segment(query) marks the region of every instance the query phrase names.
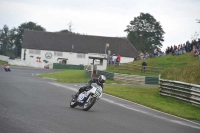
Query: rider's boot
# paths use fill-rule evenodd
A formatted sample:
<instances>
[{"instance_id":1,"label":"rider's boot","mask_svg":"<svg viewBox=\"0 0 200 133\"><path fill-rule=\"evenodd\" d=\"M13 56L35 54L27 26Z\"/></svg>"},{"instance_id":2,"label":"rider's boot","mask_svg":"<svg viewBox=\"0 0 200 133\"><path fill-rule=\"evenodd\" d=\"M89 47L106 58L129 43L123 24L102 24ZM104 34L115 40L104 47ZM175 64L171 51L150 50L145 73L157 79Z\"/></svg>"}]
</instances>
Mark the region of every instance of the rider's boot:
<instances>
[{"instance_id":1,"label":"rider's boot","mask_svg":"<svg viewBox=\"0 0 200 133\"><path fill-rule=\"evenodd\" d=\"M73 96L76 98L78 98L79 94L79 92L78 92Z\"/></svg>"}]
</instances>

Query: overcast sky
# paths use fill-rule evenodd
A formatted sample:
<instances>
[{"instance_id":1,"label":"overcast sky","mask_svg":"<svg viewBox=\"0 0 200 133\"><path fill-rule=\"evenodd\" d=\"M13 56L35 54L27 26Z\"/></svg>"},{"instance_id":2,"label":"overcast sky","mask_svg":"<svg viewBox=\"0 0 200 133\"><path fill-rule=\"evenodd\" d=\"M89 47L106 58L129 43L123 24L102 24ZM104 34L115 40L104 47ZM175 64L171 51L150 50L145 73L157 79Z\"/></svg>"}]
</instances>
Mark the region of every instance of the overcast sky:
<instances>
[{"instance_id":1,"label":"overcast sky","mask_svg":"<svg viewBox=\"0 0 200 133\"><path fill-rule=\"evenodd\" d=\"M140 15L141 12L146 13L150 13L155 19L161 23L162 27L165 32L163 46L162 50L169 46L176 44L184 43L188 40L190 41L192 35L196 32L200 33L200 23L197 23L196 19L200 19L200 0L0 0L0 29L2 29L5 24L10 28L17 27L22 23L32 21L45 28L47 31L52 32L59 31L65 29L69 29L69 23L72 22L72 31L89 35L105 36L112 37L124 37L128 34L124 31L131 20Z\"/></svg>"}]
</instances>

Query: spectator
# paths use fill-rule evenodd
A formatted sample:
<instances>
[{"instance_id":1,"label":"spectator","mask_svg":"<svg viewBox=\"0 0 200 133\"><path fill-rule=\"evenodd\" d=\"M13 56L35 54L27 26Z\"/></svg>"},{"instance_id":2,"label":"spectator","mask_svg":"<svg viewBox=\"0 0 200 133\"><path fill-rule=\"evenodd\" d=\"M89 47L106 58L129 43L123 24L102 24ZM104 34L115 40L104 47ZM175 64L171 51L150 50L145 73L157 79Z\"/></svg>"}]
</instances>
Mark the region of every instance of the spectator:
<instances>
[{"instance_id":1,"label":"spectator","mask_svg":"<svg viewBox=\"0 0 200 133\"><path fill-rule=\"evenodd\" d=\"M143 63L142 61L142 68L141 72L145 72L145 69L147 65L148 64L144 61Z\"/></svg>"},{"instance_id":2,"label":"spectator","mask_svg":"<svg viewBox=\"0 0 200 133\"><path fill-rule=\"evenodd\" d=\"M122 56L118 55L117 58L118 65L120 65L121 57Z\"/></svg>"},{"instance_id":3,"label":"spectator","mask_svg":"<svg viewBox=\"0 0 200 133\"><path fill-rule=\"evenodd\" d=\"M189 45L188 47L188 40L185 44L185 51L188 52L189 52L189 47L188 49Z\"/></svg>"},{"instance_id":4,"label":"spectator","mask_svg":"<svg viewBox=\"0 0 200 133\"><path fill-rule=\"evenodd\" d=\"M112 64L112 60L113 56L111 55L110 54L109 61L110 66Z\"/></svg>"},{"instance_id":5,"label":"spectator","mask_svg":"<svg viewBox=\"0 0 200 133\"><path fill-rule=\"evenodd\" d=\"M140 55L140 59L144 59L144 55L141 51Z\"/></svg>"},{"instance_id":6,"label":"spectator","mask_svg":"<svg viewBox=\"0 0 200 133\"><path fill-rule=\"evenodd\" d=\"M168 46L166 50L166 54L167 56L170 52L170 47Z\"/></svg>"},{"instance_id":7,"label":"spectator","mask_svg":"<svg viewBox=\"0 0 200 133\"><path fill-rule=\"evenodd\" d=\"M158 57L158 52L157 47L154 51L154 58L157 54Z\"/></svg>"},{"instance_id":8,"label":"spectator","mask_svg":"<svg viewBox=\"0 0 200 133\"><path fill-rule=\"evenodd\" d=\"M115 65L117 57L117 56L114 55L116 54L113 54L112 59L113 64Z\"/></svg>"},{"instance_id":9,"label":"spectator","mask_svg":"<svg viewBox=\"0 0 200 133\"><path fill-rule=\"evenodd\" d=\"M171 44L170 53L174 52L173 51L173 48Z\"/></svg>"},{"instance_id":10,"label":"spectator","mask_svg":"<svg viewBox=\"0 0 200 133\"><path fill-rule=\"evenodd\" d=\"M184 42L182 49L182 52L185 53L186 53L186 46Z\"/></svg>"},{"instance_id":11,"label":"spectator","mask_svg":"<svg viewBox=\"0 0 200 133\"><path fill-rule=\"evenodd\" d=\"M198 49L195 49L194 54L195 56L199 56L199 52Z\"/></svg>"},{"instance_id":12,"label":"spectator","mask_svg":"<svg viewBox=\"0 0 200 133\"><path fill-rule=\"evenodd\" d=\"M147 51L145 56L147 57L145 58L148 58L150 57L150 55Z\"/></svg>"},{"instance_id":13,"label":"spectator","mask_svg":"<svg viewBox=\"0 0 200 133\"><path fill-rule=\"evenodd\" d=\"M198 50L200 54L200 39L198 42Z\"/></svg>"},{"instance_id":14,"label":"spectator","mask_svg":"<svg viewBox=\"0 0 200 133\"><path fill-rule=\"evenodd\" d=\"M153 58L152 54L150 52L149 57L149 58Z\"/></svg>"},{"instance_id":15,"label":"spectator","mask_svg":"<svg viewBox=\"0 0 200 133\"><path fill-rule=\"evenodd\" d=\"M161 56L160 55L161 50L158 48L157 49L157 56Z\"/></svg>"}]
</instances>

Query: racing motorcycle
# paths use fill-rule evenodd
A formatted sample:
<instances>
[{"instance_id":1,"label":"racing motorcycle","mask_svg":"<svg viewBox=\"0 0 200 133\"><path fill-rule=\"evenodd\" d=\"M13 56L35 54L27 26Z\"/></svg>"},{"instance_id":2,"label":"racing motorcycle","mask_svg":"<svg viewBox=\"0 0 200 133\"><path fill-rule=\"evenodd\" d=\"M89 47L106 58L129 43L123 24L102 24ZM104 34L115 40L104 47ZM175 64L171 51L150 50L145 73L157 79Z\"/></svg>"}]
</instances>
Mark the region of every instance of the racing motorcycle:
<instances>
[{"instance_id":1,"label":"racing motorcycle","mask_svg":"<svg viewBox=\"0 0 200 133\"><path fill-rule=\"evenodd\" d=\"M91 85L91 89L87 91L85 91L79 94L80 95L76 98L73 94L72 96L72 100L70 102L70 107L73 108L77 106L83 107L81 108L85 111L88 111L95 103L98 100L102 97L102 87L96 84L97 83L92 83Z\"/></svg>"},{"instance_id":2,"label":"racing motorcycle","mask_svg":"<svg viewBox=\"0 0 200 133\"><path fill-rule=\"evenodd\" d=\"M10 71L11 73L11 69L8 67L7 67L3 69L7 72Z\"/></svg>"}]
</instances>

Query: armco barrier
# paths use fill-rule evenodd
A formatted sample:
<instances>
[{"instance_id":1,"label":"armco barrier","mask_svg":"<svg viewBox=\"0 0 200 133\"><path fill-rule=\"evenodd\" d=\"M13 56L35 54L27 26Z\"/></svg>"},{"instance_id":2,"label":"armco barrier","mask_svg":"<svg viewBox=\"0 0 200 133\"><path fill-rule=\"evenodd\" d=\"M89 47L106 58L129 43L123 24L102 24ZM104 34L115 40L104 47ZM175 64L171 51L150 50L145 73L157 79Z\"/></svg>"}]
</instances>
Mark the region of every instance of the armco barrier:
<instances>
[{"instance_id":1,"label":"armco barrier","mask_svg":"<svg viewBox=\"0 0 200 133\"><path fill-rule=\"evenodd\" d=\"M132 75L124 74L115 73L114 76L114 80L119 81L126 82L126 83L141 84L145 84L145 76Z\"/></svg>"},{"instance_id":2,"label":"armco barrier","mask_svg":"<svg viewBox=\"0 0 200 133\"><path fill-rule=\"evenodd\" d=\"M156 85L160 84L158 82L158 80L159 82L158 77L148 77L136 75L131 75L125 74L115 73L103 71L98 70L97 73L97 75L105 75L107 79L116 80L116 81L120 81L128 83L137 84L152 84ZM86 77L91 78L91 71L86 71Z\"/></svg>"},{"instance_id":3,"label":"armco barrier","mask_svg":"<svg viewBox=\"0 0 200 133\"><path fill-rule=\"evenodd\" d=\"M119 66L114 67L114 69L123 70L132 71L137 72L141 72L142 66L140 65L124 64ZM145 73L154 74L160 74L160 72L164 69L159 67L146 66L145 71Z\"/></svg>"},{"instance_id":4,"label":"armco barrier","mask_svg":"<svg viewBox=\"0 0 200 133\"><path fill-rule=\"evenodd\" d=\"M80 70L84 70L84 66L82 65L77 65L63 64L65 65L57 63L53 63L53 69L71 69Z\"/></svg>"},{"instance_id":5,"label":"armco barrier","mask_svg":"<svg viewBox=\"0 0 200 133\"><path fill-rule=\"evenodd\" d=\"M114 78L114 73L104 71L98 70L97 71L97 75L103 75L108 79L109 79L113 80ZM86 77L91 78L91 71L86 71Z\"/></svg>"},{"instance_id":6,"label":"armco barrier","mask_svg":"<svg viewBox=\"0 0 200 133\"><path fill-rule=\"evenodd\" d=\"M200 85L186 83L184 82L168 80L161 79L159 80L160 82L159 91L160 95L162 95L175 98L189 103L192 104L199 106L200 106Z\"/></svg>"},{"instance_id":7,"label":"armco barrier","mask_svg":"<svg viewBox=\"0 0 200 133\"><path fill-rule=\"evenodd\" d=\"M160 78L156 77L145 76L145 84L159 84L159 79Z\"/></svg>"}]
</instances>

